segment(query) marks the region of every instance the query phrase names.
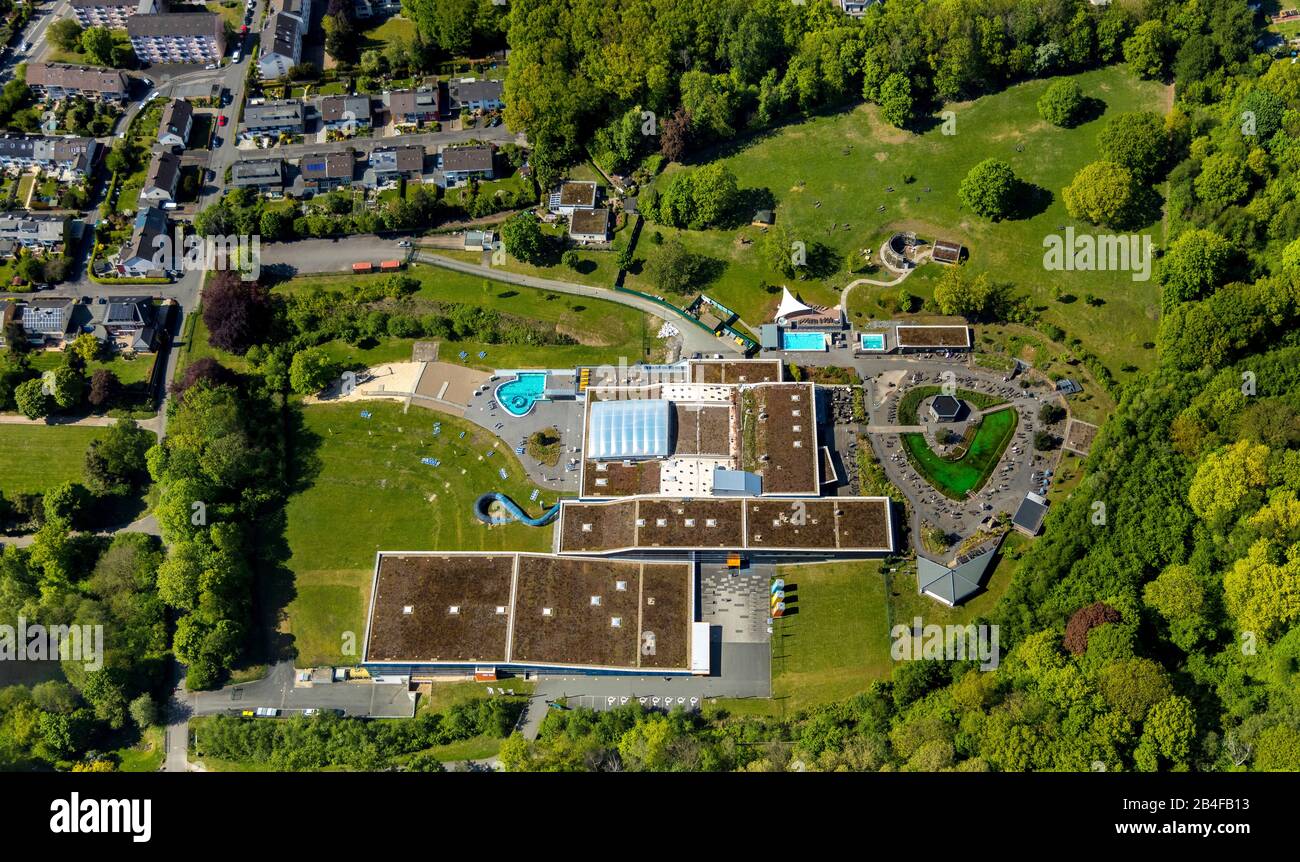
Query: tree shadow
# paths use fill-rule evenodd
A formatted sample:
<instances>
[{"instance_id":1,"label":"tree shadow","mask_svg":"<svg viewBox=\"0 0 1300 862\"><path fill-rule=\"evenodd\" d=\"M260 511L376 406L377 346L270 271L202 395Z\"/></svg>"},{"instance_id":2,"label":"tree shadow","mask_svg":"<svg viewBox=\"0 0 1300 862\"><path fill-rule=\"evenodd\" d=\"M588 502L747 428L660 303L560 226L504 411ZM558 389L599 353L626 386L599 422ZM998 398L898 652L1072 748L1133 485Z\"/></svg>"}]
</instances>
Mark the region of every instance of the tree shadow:
<instances>
[{"instance_id":1,"label":"tree shadow","mask_svg":"<svg viewBox=\"0 0 1300 862\"><path fill-rule=\"evenodd\" d=\"M285 405L274 417L268 415L267 420L282 422L284 498L275 508L260 514L252 528L255 549L254 562L257 588L253 598L253 618L262 630L263 638L248 638L248 647L244 658L246 663L271 663L292 658L297 654L293 636L280 630L288 606L296 597L295 576L287 564L292 554L286 535L288 498L311 488L323 469L320 454L323 438L306 426L302 409Z\"/></svg>"},{"instance_id":2,"label":"tree shadow","mask_svg":"<svg viewBox=\"0 0 1300 862\"><path fill-rule=\"evenodd\" d=\"M1008 216L1008 220L1024 220L1032 218L1045 212L1054 200L1054 194L1047 189L1027 181L1019 181L1017 186L1011 211Z\"/></svg>"},{"instance_id":3,"label":"tree shadow","mask_svg":"<svg viewBox=\"0 0 1300 862\"><path fill-rule=\"evenodd\" d=\"M139 491L95 497L88 510L77 519L81 526L89 530L108 530L120 528L130 524L142 517L147 511L147 503Z\"/></svg>"},{"instance_id":4,"label":"tree shadow","mask_svg":"<svg viewBox=\"0 0 1300 862\"><path fill-rule=\"evenodd\" d=\"M1142 186L1135 190L1134 199L1121 215L1115 226L1120 229L1135 230L1158 223L1162 219L1165 200L1158 190L1150 186Z\"/></svg>"},{"instance_id":5,"label":"tree shadow","mask_svg":"<svg viewBox=\"0 0 1300 862\"><path fill-rule=\"evenodd\" d=\"M261 274L260 281L266 286L271 287L294 278L298 273L298 268L285 262L275 264L264 264L261 268Z\"/></svg>"},{"instance_id":6,"label":"tree shadow","mask_svg":"<svg viewBox=\"0 0 1300 862\"><path fill-rule=\"evenodd\" d=\"M1085 96L1077 112L1067 128L1075 128L1101 118L1107 109L1107 105L1102 99L1091 96Z\"/></svg>"},{"instance_id":7,"label":"tree shadow","mask_svg":"<svg viewBox=\"0 0 1300 862\"><path fill-rule=\"evenodd\" d=\"M916 117L904 126L905 130L920 135L926 134L936 128L942 126L945 121L939 114L930 112L923 115Z\"/></svg>"},{"instance_id":8,"label":"tree shadow","mask_svg":"<svg viewBox=\"0 0 1300 862\"><path fill-rule=\"evenodd\" d=\"M696 255L695 266L695 276L701 286L708 286L719 280L729 266L725 260L702 255Z\"/></svg>"},{"instance_id":9,"label":"tree shadow","mask_svg":"<svg viewBox=\"0 0 1300 862\"><path fill-rule=\"evenodd\" d=\"M806 278L824 280L829 278L839 271L843 264L844 259L842 255L834 249L820 242L813 242L807 249L807 261L802 271Z\"/></svg>"},{"instance_id":10,"label":"tree shadow","mask_svg":"<svg viewBox=\"0 0 1300 862\"><path fill-rule=\"evenodd\" d=\"M755 213L760 210L774 210L776 206L776 199L771 190L765 187L738 189L736 200L728 221L728 226L734 229L751 223Z\"/></svg>"}]
</instances>

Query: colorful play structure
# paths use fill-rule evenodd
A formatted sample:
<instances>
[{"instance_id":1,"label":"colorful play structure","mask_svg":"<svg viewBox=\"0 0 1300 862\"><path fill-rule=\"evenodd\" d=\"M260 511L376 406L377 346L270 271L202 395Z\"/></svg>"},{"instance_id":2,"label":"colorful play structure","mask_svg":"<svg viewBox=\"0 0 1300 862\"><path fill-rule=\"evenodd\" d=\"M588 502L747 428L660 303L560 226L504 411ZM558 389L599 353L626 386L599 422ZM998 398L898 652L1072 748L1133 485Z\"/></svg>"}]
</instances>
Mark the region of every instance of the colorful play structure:
<instances>
[{"instance_id":1,"label":"colorful play structure","mask_svg":"<svg viewBox=\"0 0 1300 862\"><path fill-rule=\"evenodd\" d=\"M561 507L558 501L552 508L537 518L530 517L508 496L495 492L490 492L482 495L474 502L475 515L481 521L489 525L500 525L516 521L529 526L538 527L550 524L558 515ZM495 516L489 513L493 502L499 503L510 517Z\"/></svg>"}]
</instances>

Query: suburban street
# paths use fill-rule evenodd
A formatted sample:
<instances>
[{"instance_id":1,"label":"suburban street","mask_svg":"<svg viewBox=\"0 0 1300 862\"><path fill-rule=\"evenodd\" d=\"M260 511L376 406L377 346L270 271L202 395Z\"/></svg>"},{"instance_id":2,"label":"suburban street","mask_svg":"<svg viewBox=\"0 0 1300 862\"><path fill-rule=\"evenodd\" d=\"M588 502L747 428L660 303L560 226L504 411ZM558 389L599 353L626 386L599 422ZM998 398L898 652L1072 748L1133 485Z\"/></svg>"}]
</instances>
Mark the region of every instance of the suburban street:
<instances>
[{"instance_id":1,"label":"suburban street","mask_svg":"<svg viewBox=\"0 0 1300 862\"><path fill-rule=\"evenodd\" d=\"M509 132L503 124L495 127L389 136L359 137L341 141L293 144L278 146L271 149L236 148L236 160L245 160L273 158L295 159L328 152L342 152L348 150L367 153L374 149L400 146L423 145L429 153L438 148L474 141L492 142L498 145L509 143L524 143L524 136Z\"/></svg>"}]
</instances>

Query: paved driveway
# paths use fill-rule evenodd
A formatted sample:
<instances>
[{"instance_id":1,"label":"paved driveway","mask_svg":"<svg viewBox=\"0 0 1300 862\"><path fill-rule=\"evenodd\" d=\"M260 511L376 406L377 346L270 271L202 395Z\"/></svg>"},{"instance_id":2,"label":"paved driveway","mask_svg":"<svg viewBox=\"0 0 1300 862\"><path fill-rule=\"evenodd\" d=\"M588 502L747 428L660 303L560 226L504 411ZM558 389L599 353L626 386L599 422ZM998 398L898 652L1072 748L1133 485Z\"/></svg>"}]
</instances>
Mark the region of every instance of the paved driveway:
<instances>
[{"instance_id":1,"label":"paved driveway","mask_svg":"<svg viewBox=\"0 0 1300 862\"><path fill-rule=\"evenodd\" d=\"M394 259L406 259L409 249L398 245L399 240L371 235L359 235L335 239L317 239L261 244L261 262L264 269L274 266L290 268L294 274L306 274L350 272L353 263L367 261L374 263Z\"/></svg>"},{"instance_id":2,"label":"paved driveway","mask_svg":"<svg viewBox=\"0 0 1300 862\"><path fill-rule=\"evenodd\" d=\"M189 696L194 715L218 714L267 707L293 712L305 709L342 709L348 716L401 718L414 716L415 698L404 684L379 684L368 682L343 682L305 687L296 686L294 682L294 667L290 661L276 663L265 678L252 682L229 686L214 692L197 692Z\"/></svg>"}]
</instances>

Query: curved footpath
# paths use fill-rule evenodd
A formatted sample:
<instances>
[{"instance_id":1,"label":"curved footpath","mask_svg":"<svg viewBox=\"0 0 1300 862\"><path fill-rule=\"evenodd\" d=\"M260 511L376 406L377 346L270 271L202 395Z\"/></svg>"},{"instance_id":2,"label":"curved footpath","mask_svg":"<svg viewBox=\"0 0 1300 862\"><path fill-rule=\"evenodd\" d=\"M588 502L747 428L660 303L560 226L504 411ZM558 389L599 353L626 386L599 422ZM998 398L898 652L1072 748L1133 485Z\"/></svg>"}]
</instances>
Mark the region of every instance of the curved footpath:
<instances>
[{"instance_id":1,"label":"curved footpath","mask_svg":"<svg viewBox=\"0 0 1300 862\"><path fill-rule=\"evenodd\" d=\"M464 262L416 248L412 256L413 261L511 284L607 301L635 308L675 325L681 333L684 353L740 352L731 342L711 336L655 303L633 294L620 293L604 288L598 288L571 282L542 278Z\"/></svg>"}]
</instances>

